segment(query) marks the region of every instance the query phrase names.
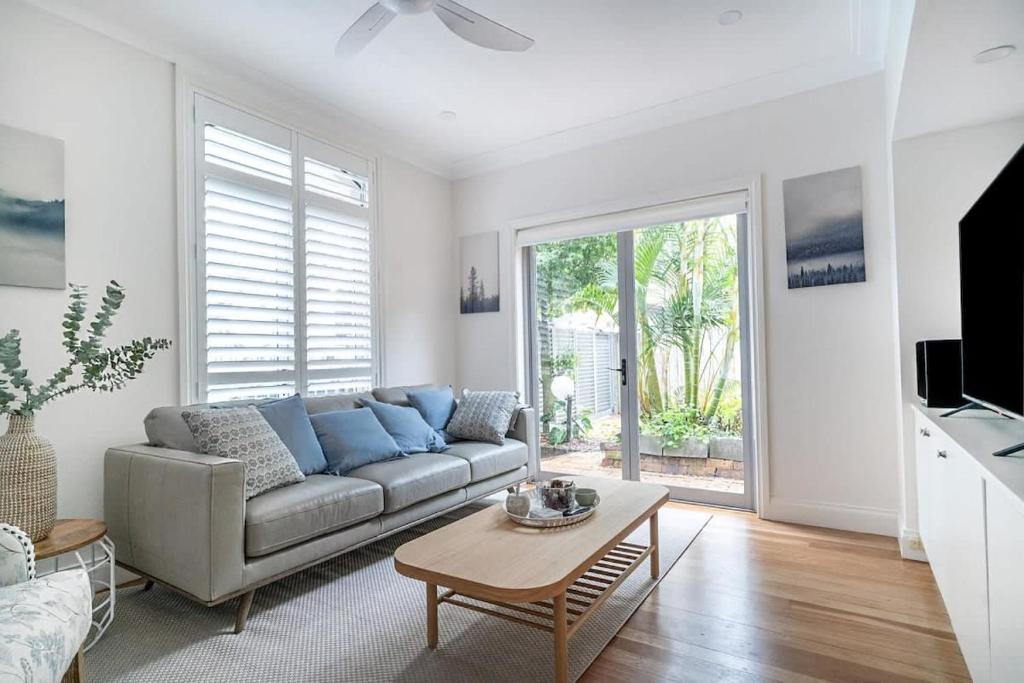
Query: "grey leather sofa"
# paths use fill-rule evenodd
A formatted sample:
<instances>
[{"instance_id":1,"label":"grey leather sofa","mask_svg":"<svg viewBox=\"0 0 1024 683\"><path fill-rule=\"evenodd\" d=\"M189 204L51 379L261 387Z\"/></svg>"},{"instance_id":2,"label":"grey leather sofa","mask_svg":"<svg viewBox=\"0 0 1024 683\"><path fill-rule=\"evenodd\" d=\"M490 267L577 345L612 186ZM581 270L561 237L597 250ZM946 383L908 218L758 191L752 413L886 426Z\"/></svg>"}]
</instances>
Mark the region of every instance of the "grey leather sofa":
<instances>
[{"instance_id":1,"label":"grey leather sofa","mask_svg":"<svg viewBox=\"0 0 1024 683\"><path fill-rule=\"evenodd\" d=\"M145 420L148 443L109 448L105 457L105 512L109 535L117 547L117 564L147 579L147 589L155 581L209 606L240 597L235 630L242 631L256 588L525 480L529 463L537 463L535 421L532 408L520 407L503 446L470 441L456 442L443 454L426 453L360 467L347 476L311 475L303 482L277 489L245 501L242 462L199 453L181 414L182 406L154 408ZM304 398L309 414L355 408L367 393ZM372 398L408 406L404 387L373 389Z\"/></svg>"}]
</instances>

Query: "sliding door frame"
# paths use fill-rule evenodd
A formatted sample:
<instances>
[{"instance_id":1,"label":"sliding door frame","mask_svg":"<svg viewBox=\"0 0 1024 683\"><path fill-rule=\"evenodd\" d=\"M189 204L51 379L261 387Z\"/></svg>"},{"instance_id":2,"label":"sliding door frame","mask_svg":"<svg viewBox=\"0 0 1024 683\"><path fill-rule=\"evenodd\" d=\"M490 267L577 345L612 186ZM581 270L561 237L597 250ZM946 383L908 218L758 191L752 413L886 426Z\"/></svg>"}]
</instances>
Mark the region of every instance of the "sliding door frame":
<instances>
[{"instance_id":1,"label":"sliding door frame","mask_svg":"<svg viewBox=\"0 0 1024 683\"><path fill-rule=\"evenodd\" d=\"M760 176L696 187L689 190L648 195L519 219L510 223L513 236L523 230L567 222L599 218L605 215L651 208L661 205L744 191L747 197L745 220L737 218L738 256L741 280L746 279L746 286L740 286L741 316L745 315L746 323L740 351L744 377L743 386L745 467L748 473L742 505L762 515L770 500L767 413L766 357L765 348L762 214ZM521 245L518 237L514 237L512 255L515 262L517 315L513 312L520 352L516 359L518 381L523 394L531 405L539 407L541 398L537 395L538 351L534 329L536 306L535 254L532 246ZM635 300L635 280L633 276L633 230L618 232L620 300ZM624 454L639 454L638 419L625 419L622 437ZM638 386L634 376L621 389L623 411L635 411L638 404ZM623 457L623 478L639 480L639 456ZM620 330L635 330L634 306L620 307ZM620 351L636 361L636 335L622 333ZM703 496L709 504L736 506L737 493L721 498ZM532 474L539 474L539 456Z\"/></svg>"}]
</instances>

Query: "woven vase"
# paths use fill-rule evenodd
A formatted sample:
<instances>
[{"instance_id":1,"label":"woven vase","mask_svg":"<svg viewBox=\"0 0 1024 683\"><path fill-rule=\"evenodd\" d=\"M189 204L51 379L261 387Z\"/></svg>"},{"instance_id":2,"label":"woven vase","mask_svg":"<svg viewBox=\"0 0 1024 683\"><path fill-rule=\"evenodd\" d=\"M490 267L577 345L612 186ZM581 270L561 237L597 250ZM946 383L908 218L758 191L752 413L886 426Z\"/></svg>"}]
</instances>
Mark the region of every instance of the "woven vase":
<instances>
[{"instance_id":1,"label":"woven vase","mask_svg":"<svg viewBox=\"0 0 1024 683\"><path fill-rule=\"evenodd\" d=\"M0 521L17 526L28 534L34 543L43 539L53 530L56 520L57 479L55 450L50 442L36 434L32 416L10 415L7 433L0 437Z\"/></svg>"}]
</instances>

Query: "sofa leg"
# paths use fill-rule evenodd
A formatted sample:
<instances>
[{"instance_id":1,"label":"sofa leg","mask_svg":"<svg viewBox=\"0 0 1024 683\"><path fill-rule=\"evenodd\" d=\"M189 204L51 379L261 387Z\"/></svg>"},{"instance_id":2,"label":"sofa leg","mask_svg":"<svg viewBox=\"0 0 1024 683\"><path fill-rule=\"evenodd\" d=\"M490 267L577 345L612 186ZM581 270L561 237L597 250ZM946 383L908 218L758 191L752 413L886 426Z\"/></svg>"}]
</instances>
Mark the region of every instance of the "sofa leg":
<instances>
[{"instance_id":1,"label":"sofa leg","mask_svg":"<svg viewBox=\"0 0 1024 683\"><path fill-rule=\"evenodd\" d=\"M237 634L241 633L245 628L247 618L254 599L255 589L240 596L240 600L237 609L235 627L234 632Z\"/></svg>"},{"instance_id":2,"label":"sofa leg","mask_svg":"<svg viewBox=\"0 0 1024 683\"><path fill-rule=\"evenodd\" d=\"M63 677L61 683L84 683L85 679L84 670L84 654L80 648Z\"/></svg>"},{"instance_id":3,"label":"sofa leg","mask_svg":"<svg viewBox=\"0 0 1024 683\"><path fill-rule=\"evenodd\" d=\"M143 592L148 591L152 589L154 585L154 581L150 580L146 580L142 590L145 591Z\"/></svg>"}]
</instances>

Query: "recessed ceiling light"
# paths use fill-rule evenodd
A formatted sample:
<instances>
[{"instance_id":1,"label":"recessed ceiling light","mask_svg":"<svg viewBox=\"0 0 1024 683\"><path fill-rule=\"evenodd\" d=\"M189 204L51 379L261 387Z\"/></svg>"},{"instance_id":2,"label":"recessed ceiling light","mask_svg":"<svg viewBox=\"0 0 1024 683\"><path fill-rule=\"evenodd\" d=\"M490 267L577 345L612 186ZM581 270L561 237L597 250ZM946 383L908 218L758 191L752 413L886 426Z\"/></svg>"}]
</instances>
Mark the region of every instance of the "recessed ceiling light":
<instances>
[{"instance_id":1,"label":"recessed ceiling light","mask_svg":"<svg viewBox=\"0 0 1024 683\"><path fill-rule=\"evenodd\" d=\"M733 10L728 10L721 13L718 18L718 24L725 26L732 25L737 23L742 19L743 14L740 10L732 9Z\"/></svg>"},{"instance_id":2,"label":"recessed ceiling light","mask_svg":"<svg viewBox=\"0 0 1024 683\"><path fill-rule=\"evenodd\" d=\"M981 64L988 63L1000 60L1010 56L1016 51L1016 46L1008 44L990 48L977 53L973 58L976 63Z\"/></svg>"},{"instance_id":3,"label":"recessed ceiling light","mask_svg":"<svg viewBox=\"0 0 1024 683\"><path fill-rule=\"evenodd\" d=\"M442 120L442 121L451 122L456 120L457 116L456 112L449 110L443 110L438 114L438 118Z\"/></svg>"}]
</instances>

